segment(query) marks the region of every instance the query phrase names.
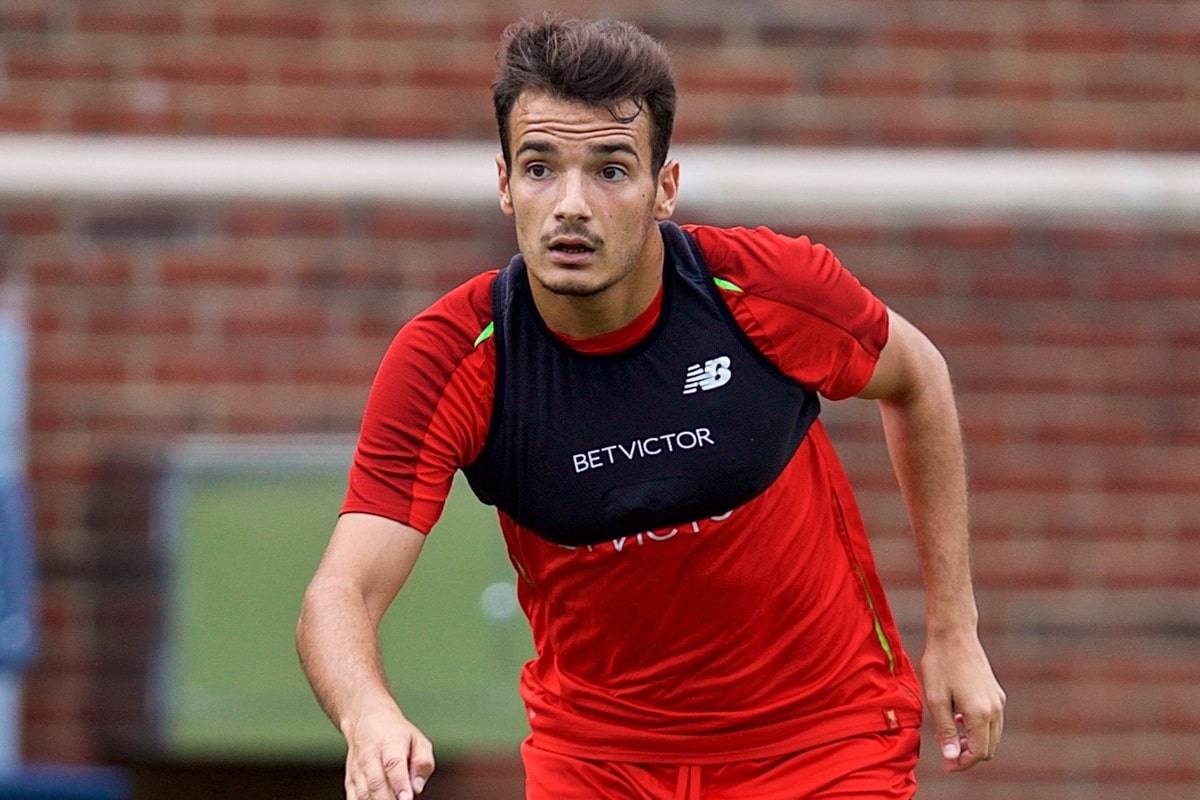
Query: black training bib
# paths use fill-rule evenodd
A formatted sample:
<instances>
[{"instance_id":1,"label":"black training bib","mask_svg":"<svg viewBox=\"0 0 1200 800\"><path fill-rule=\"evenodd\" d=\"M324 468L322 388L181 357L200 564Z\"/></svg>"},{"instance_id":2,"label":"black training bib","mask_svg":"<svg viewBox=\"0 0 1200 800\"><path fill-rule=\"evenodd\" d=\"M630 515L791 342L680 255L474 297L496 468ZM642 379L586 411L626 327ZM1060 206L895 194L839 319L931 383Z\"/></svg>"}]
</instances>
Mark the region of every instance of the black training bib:
<instances>
[{"instance_id":1,"label":"black training bib","mask_svg":"<svg viewBox=\"0 0 1200 800\"><path fill-rule=\"evenodd\" d=\"M544 538L564 545L580 545L726 513L763 492L783 470L820 411L817 395L783 375L745 336L722 299L696 242L675 224L660 223L665 245L663 302L660 317L651 333L631 348L611 355L588 355L575 351L549 332L535 307L523 258L518 255L498 275L492 288L497 365L494 405L487 440L478 459L463 470L477 496Z\"/></svg>"}]
</instances>

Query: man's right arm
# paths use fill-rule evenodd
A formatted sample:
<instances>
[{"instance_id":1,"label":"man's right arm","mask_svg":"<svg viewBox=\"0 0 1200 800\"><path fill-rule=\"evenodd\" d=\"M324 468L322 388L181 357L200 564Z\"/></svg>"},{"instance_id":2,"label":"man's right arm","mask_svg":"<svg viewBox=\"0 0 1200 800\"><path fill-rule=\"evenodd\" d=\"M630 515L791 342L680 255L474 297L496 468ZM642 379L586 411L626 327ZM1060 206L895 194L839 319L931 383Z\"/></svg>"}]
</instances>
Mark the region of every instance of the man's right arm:
<instances>
[{"instance_id":1,"label":"man's right arm","mask_svg":"<svg viewBox=\"0 0 1200 800\"><path fill-rule=\"evenodd\" d=\"M406 525L371 514L347 513L340 516L322 560L304 596L296 637L301 662L322 708L347 739L346 790L347 800L408 800L421 791L435 765L429 740L403 715L389 692L380 659L377 632L382 616L406 580L422 548L425 535Z\"/></svg>"}]
</instances>

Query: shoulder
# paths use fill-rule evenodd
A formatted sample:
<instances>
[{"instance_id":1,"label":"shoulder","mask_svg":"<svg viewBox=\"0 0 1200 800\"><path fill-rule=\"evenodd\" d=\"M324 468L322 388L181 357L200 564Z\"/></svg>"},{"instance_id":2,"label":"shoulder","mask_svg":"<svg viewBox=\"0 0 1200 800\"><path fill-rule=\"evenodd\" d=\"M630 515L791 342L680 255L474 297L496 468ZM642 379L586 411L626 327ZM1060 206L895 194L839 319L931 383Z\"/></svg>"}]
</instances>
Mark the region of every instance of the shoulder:
<instances>
[{"instance_id":1,"label":"shoulder","mask_svg":"<svg viewBox=\"0 0 1200 800\"><path fill-rule=\"evenodd\" d=\"M491 321L492 315L491 288L499 270L491 270L475 276L449 292L405 324L396 336L396 342L408 347L419 346L427 349L432 353L439 353L454 361L460 360L475 350Z\"/></svg>"},{"instance_id":2,"label":"shoulder","mask_svg":"<svg viewBox=\"0 0 1200 800\"><path fill-rule=\"evenodd\" d=\"M833 286L843 275L844 271L828 247L812 241L808 236L789 236L761 226L752 229L743 227L723 228L701 225L683 226L697 241L713 274L734 284L747 293L789 304L805 310L817 311L826 298L821 290Z\"/></svg>"},{"instance_id":3,"label":"shoulder","mask_svg":"<svg viewBox=\"0 0 1200 800\"><path fill-rule=\"evenodd\" d=\"M761 309L769 306L793 320L804 318L842 330L876 353L883 343L879 336L880 321L886 317L885 307L842 265L829 248L804 236L789 236L761 226L751 229L742 227L726 228L689 224L683 228L696 239L713 275L735 286L744 300Z\"/></svg>"},{"instance_id":4,"label":"shoulder","mask_svg":"<svg viewBox=\"0 0 1200 800\"><path fill-rule=\"evenodd\" d=\"M395 408L417 409L416 416L426 418L434 413L451 383L468 383L480 391L488 381L494 360L494 344L489 338L492 309L491 288L498 271L494 270L476 276L451 291L404 324L395 336L382 359L372 387L372 403Z\"/></svg>"}]
</instances>

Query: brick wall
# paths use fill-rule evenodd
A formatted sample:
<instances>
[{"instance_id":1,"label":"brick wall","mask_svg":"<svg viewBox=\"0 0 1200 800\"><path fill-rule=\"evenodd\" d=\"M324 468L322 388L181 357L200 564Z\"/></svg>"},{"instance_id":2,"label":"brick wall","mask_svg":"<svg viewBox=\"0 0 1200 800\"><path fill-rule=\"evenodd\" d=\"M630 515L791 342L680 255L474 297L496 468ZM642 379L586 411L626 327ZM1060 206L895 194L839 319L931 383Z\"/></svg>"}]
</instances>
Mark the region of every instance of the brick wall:
<instances>
[{"instance_id":1,"label":"brick wall","mask_svg":"<svg viewBox=\"0 0 1200 800\"><path fill-rule=\"evenodd\" d=\"M1199 745L1200 499L1200 236L1117 224L1092 228L1011 227L998 221L966 228L800 225L831 245L886 302L918 322L943 347L957 381L972 465L976 572L986 643L1012 699L1003 759L971 775L972 797L1121 798L1152 787L1159 797L1184 797L1200 778L1193 755ZM186 432L353 432L374 366L396 326L446 288L480 269L502 263L514 245L506 220L497 213L423 227L421 212L381 206L98 205L65 203L0 205L4 275L33 285L32 471L40 536L46 652L29 679L27 733L29 756L95 758L105 737L140 724L135 689L144 666L139 645L155 635L154 561L145 542L147 496L155 455L171 435ZM855 480L896 609L913 652L920 653L920 579L872 404L848 402L827 409L831 428ZM926 797L952 796L955 782L932 780Z\"/></svg>"},{"instance_id":2,"label":"brick wall","mask_svg":"<svg viewBox=\"0 0 1200 800\"><path fill-rule=\"evenodd\" d=\"M940 779L926 766L926 797L1192 798L1200 781L1200 636L1200 235L1114 219L1079 228L982 219L961 227L796 221L794 228L826 241L885 300L925 328L944 349L958 385L972 468L976 572L986 644L1012 701L1002 758L964 778ZM497 213L447 216L391 205L101 203L65 200L32 203L0 199L0 277L32 286L33 357L31 467L39 534L45 652L29 678L26 741L32 759L94 760L109 737L140 726L144 644L157 634L156 562L145 538L154 458L170 437L183 432L353 432L376 361L398 324L469 274L504 262L515 246L508 222ZM959 2L651 5L639 18L668 41L682 82L681 138L692 141L1190 149L1199 145L1200 3ZM154 3L9 1L0 5L0 130L384 137L493 136L486 92L495 38L512 6L461 2L420 8L384 3ZM827 419L855 481L909 649L920 653L920 593L915 561L872 405L847 402L827 409Z\"/></svg>"},{"instance_id":3,"label":"brick wall","mask_svg":"<svg viewBox=\"0 0 1200 800\"><path fill-rule=\"evenodd\" d=\"M1200 2L1021 0L986 2L955 0L858 0L854 2L726 3L707 0L638 3L625 1L551 4L568 12L625 16L639 21L670 45L682 89L678 140L793 144L918 145L1184 150L1200 148ZM417 4L373 2L166 0L160 2L8 0L0 8L0 130L126 133L381 137L492 137L488 92L497 35L514 17L544 4L464 2Z\"/></svg>"}]
</instances>

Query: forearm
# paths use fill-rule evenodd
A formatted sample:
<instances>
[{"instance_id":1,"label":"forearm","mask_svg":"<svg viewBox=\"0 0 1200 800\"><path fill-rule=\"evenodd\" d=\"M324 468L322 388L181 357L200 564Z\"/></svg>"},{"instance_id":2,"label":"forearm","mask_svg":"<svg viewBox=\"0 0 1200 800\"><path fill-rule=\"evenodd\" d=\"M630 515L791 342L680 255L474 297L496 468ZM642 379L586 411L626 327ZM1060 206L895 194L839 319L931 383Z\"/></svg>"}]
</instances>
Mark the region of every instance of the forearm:
<instances>
[{"instance_id":1,"label":"forearm","mask_svg":"<svg viewBox=\"0 0 1200 800\"><path fill-rule=\"evenodd\" d=\"M908 510L923 571L927 608L927 623L931 633L974 632L978 617L972 588L968 549L968 521L966 475L962 439L948 372L940 354L931 346L919 356L921 377L902 395L879 401L889 452Z\"/></svg>"},{"instance_id":2,"label":"forearm","mask_svg":"<svg viewBox=\"0 0 1200 800\"><path fill-rule=\"evenodd\" d=\"M302 665L319 703L333 723L344 732L348 720L374 706L395 704L388 689L380 657L376 626L361 593L348 583L317 578L310 586L304 597L296 635L297 647Z\"/></svg>"}]
</instances>

